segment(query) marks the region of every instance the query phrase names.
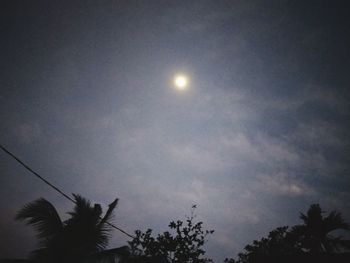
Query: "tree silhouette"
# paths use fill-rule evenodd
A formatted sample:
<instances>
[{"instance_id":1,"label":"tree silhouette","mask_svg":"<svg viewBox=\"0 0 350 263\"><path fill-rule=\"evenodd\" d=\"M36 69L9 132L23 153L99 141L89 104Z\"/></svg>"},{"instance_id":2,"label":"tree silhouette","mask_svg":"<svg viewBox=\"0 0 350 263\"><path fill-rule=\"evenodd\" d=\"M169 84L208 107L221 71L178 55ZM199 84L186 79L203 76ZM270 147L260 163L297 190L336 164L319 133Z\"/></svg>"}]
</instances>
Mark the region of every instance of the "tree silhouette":
<instances>
[{"instance_id":1,"label":"tree silhouette","mask_svg":"<svg viewBox=\"0 0 350 263\"><path fill-rule=\"evenodd\" d=\"M118 198L110 204L108 210L102 219L102 209L99 204L91 205L90 201L78 195L73 195L75 200L74 210L68 213L71 217L67 220L62 222L54 206L49 202L42 198L25 205L22 209L19 210L16 216L17 220L25 221L27 225L32 225L36 230L40 248L33 252L33 257L36 261L43 262L81 262L84 258L90 254L101 250L107 246L108 242L108 234L110 227L106 223L111 217L113 211L117 204Z\"/></svg>"},{"instance_id":2,"label":"tree silhouette","mask_svg":"<svg viewBox=\"0 0 350 263\"><path fill-rule=\"evenodd\" d=\"M240 263L263 262L267 262L273 259L278 259L288 255L295 255L302 254L303 252L300 247L297 246L295 237L288 232L288 226L280 227L273 230L269 233L268 237L258 240L254 240L252 244L246 245L243 252L238 254L238 260L230 259L225 260L226 263Z\"/></svg>"},{"instance_id":3,"label":"tree silhouette","mask_svg":"<svg viewBox=\"0 0 350 263\"><path fill-rule=\"evenodd\" d=\"M313 254L318 254L324 252L332 252L339 251L340 247L346 248L350 248L349 241L345 240L340 237L333 237L330 233L336 230L349 230L349 226L344 220L339 212L334 211L330 212L327 216L323 216L324 212L320 207L319 204L312 204L308 210L306 215L300 212L300 219L303 221L303 225L298 225L293 227L291 233L298 237L298 241L302 247L308 251Z\"/></svg>"},{"instance_id":4,"label":"tree silhouette","mask_svg":"<svg viewBox=\"0 0 350 263\"><path fill-rule=\"evenodd\" d=\"M195 222L195 216L194 211L197 206L192 206L191 215L186 217L185 222L179 220L170 222L169 227L174 234L167 231L155 237L152 236L152 230L148 229L145 233L138 230L134 232L136 236L129 244L131 251L134 256L152 256L150 257L165 256L170 262L177 263L198 263L211 262L211 259L201 257L206 254L203 248L206 241L206 236L213 233L215 230L203 230L202 227L203 222Z\"/></svg>"},{"instance_id":5,"label":"tree silhouette","mask_svg":"<svg viewBox=\"0 0 350 263\"><path fill-rule=\"evenodd\" d=\"M268 237L253 241L253 243L245 246L244 251L238 254L237 261L231 258L224 261L227 263L243 263L266 262L290 262L294 261L307 262L311 260L321 260L322 257L317 257L324 253L332 253L338 251L340 247L350 249L349 240L345 240L340 237L335 237L329 234L338 229L349 230L349 226L344 220L339 212L333 211L328 214L328 216L323 216L323 212L318 204L312 204L308 210L307 214L300 213L300 217L303 221L303 225L296 225L289 230L287 226L277 228L269 233Z\"/></svg>"}]
</instances>

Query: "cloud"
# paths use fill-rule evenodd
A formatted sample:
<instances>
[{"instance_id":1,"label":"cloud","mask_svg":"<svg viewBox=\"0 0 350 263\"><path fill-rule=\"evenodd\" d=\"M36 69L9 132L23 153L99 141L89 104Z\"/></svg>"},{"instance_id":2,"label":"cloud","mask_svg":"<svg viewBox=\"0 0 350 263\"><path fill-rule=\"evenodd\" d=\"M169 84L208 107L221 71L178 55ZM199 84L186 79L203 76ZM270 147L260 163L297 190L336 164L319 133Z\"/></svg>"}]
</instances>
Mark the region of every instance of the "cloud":
<instances>
[{"instance_id":1,"label":"cloud","mask_svg":"<svg viewBox=\"0 0 350 263\"><path fill-rule=\"evenodd\" d=\"M221 168L225 165L222 160L221 160L210 150L201 149L195 145L181 145L176 144L170 145L169 150L170 158L179 165L186 169L195 170L199 173L204 172L210 172L210 171L214 172Z\"/></svg>"},{"instance_id":2,"label":"cloud","mask_svg":"<svg viewBox=\"0 0 350 263\"><path fill-rule=\"evenodd\" d=\"M290 111L292 112L300 109L304 106L322 104L320 105L327 106L323 108L335 109L338 114L349 114L350 112L349 104L347 102L346 98L339 93L335 90L329 87L316 84L304 83L293 92L288 93L288 96L267 96L263 99L259 100L257 105L260 110L273 110L277 112L284 111ZM317 114L315 117L319 117Z\"/></svg>"},{"instance_id":3,"label":"cloud","mask_svg":"<svg viewBox=\"0 0 350 263\"><path fill-rule=\"evenodd\" d=\"M42 131L40 126L38 125L40 124L35 123L33 124L23 123L16 126L14 132L17 137L22 143L29 144L34 142L39 139L42 135Z\"/></svg>"},{"instance_id":4,"label":"cloud","mask_svg":"<svg viewBox=\"0 0 350 263\"><path fill-rule=\"evenodd\" d=\"M301 180L292 175L284 173L278 173L276 174L261 174L257 176L257 181L253 183L255 184L255 189L260 192L267 193L274 195L296 196L307 196L314 195L315 193L314 189L306 184Z\"/></svg>"}]
</instances>

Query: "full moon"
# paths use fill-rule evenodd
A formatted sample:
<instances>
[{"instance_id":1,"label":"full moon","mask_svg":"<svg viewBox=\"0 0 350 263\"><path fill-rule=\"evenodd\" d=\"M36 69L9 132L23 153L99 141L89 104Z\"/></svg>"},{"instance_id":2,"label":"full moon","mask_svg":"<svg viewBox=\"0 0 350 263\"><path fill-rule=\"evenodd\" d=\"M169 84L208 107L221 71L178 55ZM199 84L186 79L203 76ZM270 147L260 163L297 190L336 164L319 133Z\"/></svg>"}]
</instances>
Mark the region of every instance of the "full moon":
<instances>
[{"instance_id":1,"label":"full moon","mask_svg":"<svg viewBox=\"0 0 350 263\"><path fill-rule=\"evenodd\" d=\"M179 90L185 90L187 88L188 84L188 78L184 75L176 75L174 78L174 83L175 87Z\"/></svg>"}]
</instances>

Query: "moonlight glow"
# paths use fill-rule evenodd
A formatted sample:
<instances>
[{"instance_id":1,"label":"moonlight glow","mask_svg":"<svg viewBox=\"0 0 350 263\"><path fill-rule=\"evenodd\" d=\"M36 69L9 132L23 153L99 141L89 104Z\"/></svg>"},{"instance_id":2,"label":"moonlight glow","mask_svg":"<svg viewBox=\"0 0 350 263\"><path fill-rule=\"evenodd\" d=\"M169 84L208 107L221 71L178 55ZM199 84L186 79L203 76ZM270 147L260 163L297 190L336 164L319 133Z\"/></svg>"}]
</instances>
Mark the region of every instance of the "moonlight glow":
<instances>
[{"instance_id":1,"label":"moonlight glow","mask_svg":"<svg viewBox=\"0 0 350 263\"><path fill-rule=\"evenodd\" d=\"M184 75L176 75L174 78L174 83L175 87L179 90L185 90L188 86L188 78Z\"/></svg>"}]
</instances>

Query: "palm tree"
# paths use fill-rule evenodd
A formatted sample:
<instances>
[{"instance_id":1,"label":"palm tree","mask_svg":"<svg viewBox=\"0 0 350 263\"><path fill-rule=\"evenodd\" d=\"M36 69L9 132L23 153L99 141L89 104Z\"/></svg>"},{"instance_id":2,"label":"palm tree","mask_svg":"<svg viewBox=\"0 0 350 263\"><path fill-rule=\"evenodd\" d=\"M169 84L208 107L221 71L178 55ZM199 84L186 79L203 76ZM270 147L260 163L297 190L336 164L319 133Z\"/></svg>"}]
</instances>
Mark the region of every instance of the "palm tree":
<instances>
[{"instance_id":1,"label":"palm tree","mask_svg":"<svg viewBox=\"0 0 350 263\"><path fill-rule=\"evenodd\" d=\"M348 240L345 240L340 237L333 237L330 233L336 230L350 230L349 226L344 220L339 212L334 211L330 212L327 216L323 216L324 212L320 208L319 204L314 204L310 206L310 207L306 215L300 212L300 218L304 224L295 226L292 229L292 234L296 236L301 246L306 249L313 254L318 254L324 252L329 252L339 251L340 247L346 248L350 248Z\"/></svg>"},{"instance_id":2,"label":"palm tree","mask_svg":"<svg viewBox=\"0 0 350 263\"><path fill-rule=\"evenodd\" d=\"M111 203L106 213L102 218L102 207L98 204L92 206L90 202L84 198L78 195L74 195L75 206L73 211L68 213L71 217L63 223L53 204L42 198L25 205L17 214L15 219L25 221L28 225L32 225L36 229L40 247L39 249L33 252L33 257L40 262L78 262L90 254L101 250L107 246L110 228L107 222L112 217L112 213L117 204L118 199Z\"/></svg>"}]
</instances>

